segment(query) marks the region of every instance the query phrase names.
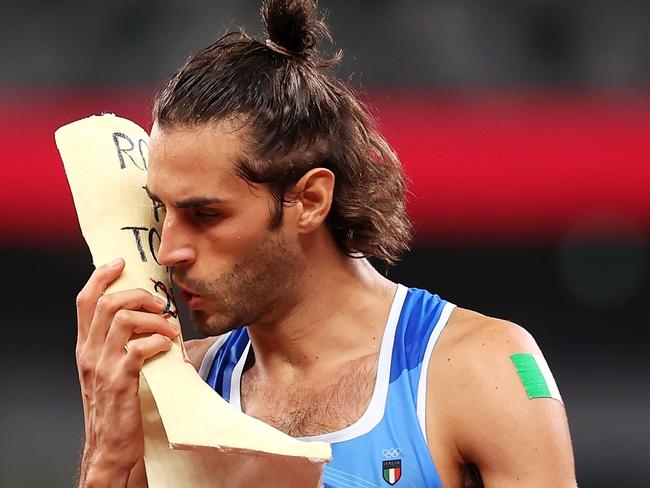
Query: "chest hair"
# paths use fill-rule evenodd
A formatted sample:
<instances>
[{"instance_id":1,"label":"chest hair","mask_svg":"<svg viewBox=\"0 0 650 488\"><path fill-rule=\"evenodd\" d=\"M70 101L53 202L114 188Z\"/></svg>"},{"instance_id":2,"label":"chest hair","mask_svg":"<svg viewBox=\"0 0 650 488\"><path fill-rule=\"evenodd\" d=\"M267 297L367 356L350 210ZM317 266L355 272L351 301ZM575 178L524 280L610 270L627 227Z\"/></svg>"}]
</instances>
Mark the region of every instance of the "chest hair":
<instances>
[{"instance_id":1,"label":"chest hair","mask_svg":"<svg viewBox=\"0 0 650 488\"><path fill-rule=\"evenodd\" d=\"M347 427L357 421L368 407L375 386L377 366L377 355L373 354L349 364L345 371L340 371L322 378L317 382L295 382L280 384L270 384L261 380L253 368L242 376L242 408L247 414L257 418L294 437L312 436L332 432Z\"/></svg>"}]
</instances>

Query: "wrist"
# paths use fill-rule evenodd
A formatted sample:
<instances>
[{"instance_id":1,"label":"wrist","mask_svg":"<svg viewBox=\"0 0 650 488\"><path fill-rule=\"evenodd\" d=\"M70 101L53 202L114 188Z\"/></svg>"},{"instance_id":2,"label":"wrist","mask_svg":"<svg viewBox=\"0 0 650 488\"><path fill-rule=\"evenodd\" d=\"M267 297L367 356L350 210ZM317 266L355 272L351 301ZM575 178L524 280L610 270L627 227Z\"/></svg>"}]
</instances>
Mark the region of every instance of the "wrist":
<instances>
[{"instance_id":1,"label":"wrist","mask_svg":"<svg viewBox=\"0 0 650 488\"><path fill-rule=\"evenodd\" d=\"M102 456L93 456L93 459L87 464L82 483L80 483L79 488L126 488L131 468L121 465Z\"/></svg>"}]
</instances>

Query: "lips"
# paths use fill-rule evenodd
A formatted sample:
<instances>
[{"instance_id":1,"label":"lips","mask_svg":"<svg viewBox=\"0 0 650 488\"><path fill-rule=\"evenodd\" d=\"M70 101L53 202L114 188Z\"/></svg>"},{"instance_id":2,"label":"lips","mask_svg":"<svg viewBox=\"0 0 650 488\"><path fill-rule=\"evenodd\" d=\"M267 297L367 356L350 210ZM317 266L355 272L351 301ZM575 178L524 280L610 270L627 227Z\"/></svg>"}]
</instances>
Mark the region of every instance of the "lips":
<instances>
[{"instance_id":1,"label":"lips","mask_svg":"<svg viewBox=\"0 0 650 488\"><path fill-rule=\"evenodd\" d=\"M196 309L200 308L202 301L202 297L199 295L197 295L181 290L181 299L186 302L190 309Z\"/></svg>"},{"instance_id":2,"label":"lips","mask_svg":"<svg viewBox=\"0 0 650 488\"><path fill-rule=\"evenodd\" d=\"M195 295L199 296L200 294L184 284L178 277L175 273L171 278L174 283L179 289L180 291L191 295Z\"/></svg>"},{"instance_id":3,"label":"lips","mask_svg":"<svg viewBox=\"0 0 650 488\"><path fill-rule=\"evenodd\" d=\"M198 297L199 295L186 291L181 289L180 291L181 295L181 297L184 301L188 301L195 297Z\"/></svg>"},{"instance_id":4,"label":"lips","mask_svg":"<svg viewBox=\"0 0 650 488\"><path fill-rule=\"evenodd\" d=\"M201 295L190 289L186 287L174 280L179 289L180 293L181 299L187 303L189 308L196 308L200 305L201 299Z\"/></svg>"}]
</instances>

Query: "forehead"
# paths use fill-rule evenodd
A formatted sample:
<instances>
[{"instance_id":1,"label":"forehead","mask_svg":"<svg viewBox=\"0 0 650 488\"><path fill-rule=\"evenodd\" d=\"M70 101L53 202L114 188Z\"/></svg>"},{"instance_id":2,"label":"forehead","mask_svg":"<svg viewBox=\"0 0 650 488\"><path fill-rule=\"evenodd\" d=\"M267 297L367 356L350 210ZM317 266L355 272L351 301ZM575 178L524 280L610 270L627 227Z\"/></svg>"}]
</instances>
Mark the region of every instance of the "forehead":
<instances>
[{"instance_id":1,"label":"forehead","mask_svg":"<svg viewBox=\"0 0 650 488\"><path fill-rule=\"evenodd\" d=\"M235 131L227 124L215 124L192 127L168 128L161 129L155 122L150 135L147 186L150 191L160 197L173 199L183 196L211 196L223 198L230 193L236 193L249 186L235 174L235 167L242 154L242 138L241 131Z\"/></svg>"}]
</instances>

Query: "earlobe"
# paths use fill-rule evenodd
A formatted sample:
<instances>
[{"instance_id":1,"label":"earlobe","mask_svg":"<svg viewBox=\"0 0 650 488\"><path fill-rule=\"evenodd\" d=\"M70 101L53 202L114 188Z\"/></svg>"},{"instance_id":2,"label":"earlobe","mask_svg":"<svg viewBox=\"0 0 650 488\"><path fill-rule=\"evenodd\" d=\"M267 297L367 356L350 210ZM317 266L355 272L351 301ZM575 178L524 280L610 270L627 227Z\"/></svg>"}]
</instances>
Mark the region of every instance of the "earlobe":
<instances>
[{"instance_id":1,"label":"earlobe","mask_svg":"<svg viewBox=\"0 0 650 488\"><path fill-rule=\"evenodd\" d=\"M298 226L302 232L308 233L320 227L326 219L331 207L333 196L335 180L335 176L330 170L323 168L314 168L304 175L298 182L295 187L298 203L299 212L298 219Z\"/></svg>"}]
</instances>

